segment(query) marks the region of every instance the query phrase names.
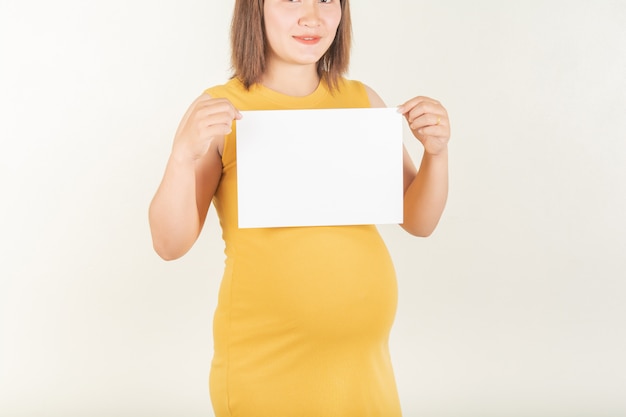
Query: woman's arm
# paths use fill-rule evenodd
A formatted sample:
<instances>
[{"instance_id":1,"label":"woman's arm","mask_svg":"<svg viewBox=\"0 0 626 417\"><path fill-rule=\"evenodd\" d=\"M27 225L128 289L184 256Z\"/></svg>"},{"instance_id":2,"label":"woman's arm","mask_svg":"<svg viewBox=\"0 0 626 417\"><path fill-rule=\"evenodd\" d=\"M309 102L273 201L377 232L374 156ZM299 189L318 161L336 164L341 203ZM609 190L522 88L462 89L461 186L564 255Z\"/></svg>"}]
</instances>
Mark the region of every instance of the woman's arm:
<instances>
[{"instance_id":1,"label":"woman's arm","mask_svg":"<svg viewBox=\"0 0 626 417\"><path fill-rule=\"evenodd\" d=\"M430 235L436 227L445 207L448 193L448 153L447 146L450 135L449 119L445 109L438 101L422 96L411 99L397 108L406 118L413 134L424 146L424 151L419 170L416 169L406 149L403 147L404 205L404 218L401 226L412 235L425 237ZM370 101L371 107L386 107L382 99L370 88L366 87Z\"/></svg>"},{"instance_id":2,"label":"woman's arm","mask_svg":"<svg viewBox=\"0 0 626 417\"><path fill-rule=\"evenodd\" d=\"M232 120L242 118L239 113L227 99L214 99L204 94L193 102L182 119L175 136L171 154L168 161L162 181L150 205L149 212L149 219L154 249L165 260L177 259L185 254L197 240L207 215L209 206L220 180L222 171L221 154L225 135L231 132Z\"/></svg>"}]
</instances>

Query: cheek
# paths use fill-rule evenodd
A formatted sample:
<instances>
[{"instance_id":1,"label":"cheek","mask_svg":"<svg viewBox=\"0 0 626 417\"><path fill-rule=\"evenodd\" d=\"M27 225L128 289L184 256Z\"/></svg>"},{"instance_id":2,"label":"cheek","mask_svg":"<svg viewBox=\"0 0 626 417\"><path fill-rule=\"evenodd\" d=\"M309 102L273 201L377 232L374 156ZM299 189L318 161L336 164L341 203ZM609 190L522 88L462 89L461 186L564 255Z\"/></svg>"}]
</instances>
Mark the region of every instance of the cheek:
<instances>
[{"instance_id":1,"label":"cheek","mask_svg":"<svg viewBox=\"0 0 626 417\"><path fill-rule=\"evenodd\" d=\"M342 15L341 16L341 11L339 8L339 10L335 12L328 16L326 21L327 23L327 27L334 32L336 32L339 25L340 24Z\"/></svg>"},{"instance_id":2,"label":"cheek","mask_svg":"<svg viewBox=\"0 0 626 417\"><path fill-rule=\"evenodd\" d=\"M270 16L266 15L264 21L265 29L265 33L267 40L270 45L277 42L281 37L281 33L284 32L284 28L282 27L282 23L279 19L274 16Z\"/></svg>"}]
</instances>

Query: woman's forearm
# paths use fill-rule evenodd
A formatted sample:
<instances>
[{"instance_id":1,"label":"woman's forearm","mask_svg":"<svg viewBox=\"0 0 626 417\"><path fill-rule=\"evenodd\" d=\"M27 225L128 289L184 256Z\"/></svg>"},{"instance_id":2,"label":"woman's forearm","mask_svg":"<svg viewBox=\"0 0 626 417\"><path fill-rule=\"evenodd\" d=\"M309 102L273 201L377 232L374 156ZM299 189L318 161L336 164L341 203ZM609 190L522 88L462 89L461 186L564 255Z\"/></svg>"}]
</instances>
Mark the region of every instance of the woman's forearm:
<instances>
[{"instance_id":1,"label":"woman's forearm","mask_svg":"<svg viewBox=\"0 0 626 417\"><path fill-rule=\"evenodd\" d=\"M186 253L196 240L200 230L200 221L196 199L196 177L194 161L177 159L172 156L168 161L163 179L151 203L149 210L149 219L154 249L163 259L169 260L178 258Z\"/></svg>"},{"instance_id":2,"label":"woman's forearm","mask_svg":"<svg viewBox=\"0 0 626 417\"><path fill-rule=\"evenodd\" d=\"M402 227L413 235L425 237L430 235L436 227L440 219L446 204L448 192L448 153L446 149L436 155L424 154L418 172L406 191L404 197L404 220Z\"/></svg>"}]
</instances>

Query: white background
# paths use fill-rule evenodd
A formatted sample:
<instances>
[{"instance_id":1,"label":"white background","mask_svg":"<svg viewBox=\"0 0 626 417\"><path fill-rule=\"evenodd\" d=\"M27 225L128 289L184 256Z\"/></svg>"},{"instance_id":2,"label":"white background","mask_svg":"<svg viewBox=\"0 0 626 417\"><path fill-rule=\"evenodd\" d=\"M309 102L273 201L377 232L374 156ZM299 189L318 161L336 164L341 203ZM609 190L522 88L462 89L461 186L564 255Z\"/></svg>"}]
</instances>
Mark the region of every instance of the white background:
<instances>
[{"instance_id":1,"label":"white background","mask_svg":"<svg viewBox=\"0 0 626 417\"><path fill-rule=\"evenodd\" d=\"M626 219L626 1L395 1L353 1L355 44L350 76L368 83L392 106L420 93L438 98L448 107L452 121L450 201L438 230L428 239L412 238L395 225L381 228L397 266L401 300L390 344L405 416L445 417L618 416L626 415ZM167 264L153 253L147 220L147 206L159 182L178 121L191 101L203 90L228 78L228 29L233 1L31 1L1 0L0 13L0 416L211 416L207 382L212 351L211 322L223 265L222 244L214 210L196 247L182 259ZM407 133L404 140L417 160L421 150Z\"/></svg>"}]
</instances>

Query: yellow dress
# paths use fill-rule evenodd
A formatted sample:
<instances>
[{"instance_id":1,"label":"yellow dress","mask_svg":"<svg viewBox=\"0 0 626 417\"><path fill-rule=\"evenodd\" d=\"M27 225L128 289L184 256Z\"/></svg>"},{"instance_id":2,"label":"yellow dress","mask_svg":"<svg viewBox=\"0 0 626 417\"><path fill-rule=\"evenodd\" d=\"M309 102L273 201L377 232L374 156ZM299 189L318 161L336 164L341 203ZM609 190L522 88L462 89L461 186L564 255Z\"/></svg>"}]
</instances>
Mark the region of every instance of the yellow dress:
<instances>
[{"instance_id":1,"label":"yellow dress","mask_svg":"<svg viewBox=\"0 0 626 417\"><path fill-rule=\"evenodd\" d=\"M388 347L388 337L395 315L397 300L397 286L394 268L386 247L374 225L352 226L239 229L237 215L236 126L226 138L222 157L223 169L221 180L213 201L222 227L226 259L214 320L214 354L210 376L210 394L216 417L399 417L401 413ZM340 93L331 94L323 82L312 95L304 97L286 96L256 84L247 92L239 80L233 79L226 84L206 90L212 97L227 97L239 110L370 107L364 85L355 81L342 80Z\"/></svg>"}]
</instances>

